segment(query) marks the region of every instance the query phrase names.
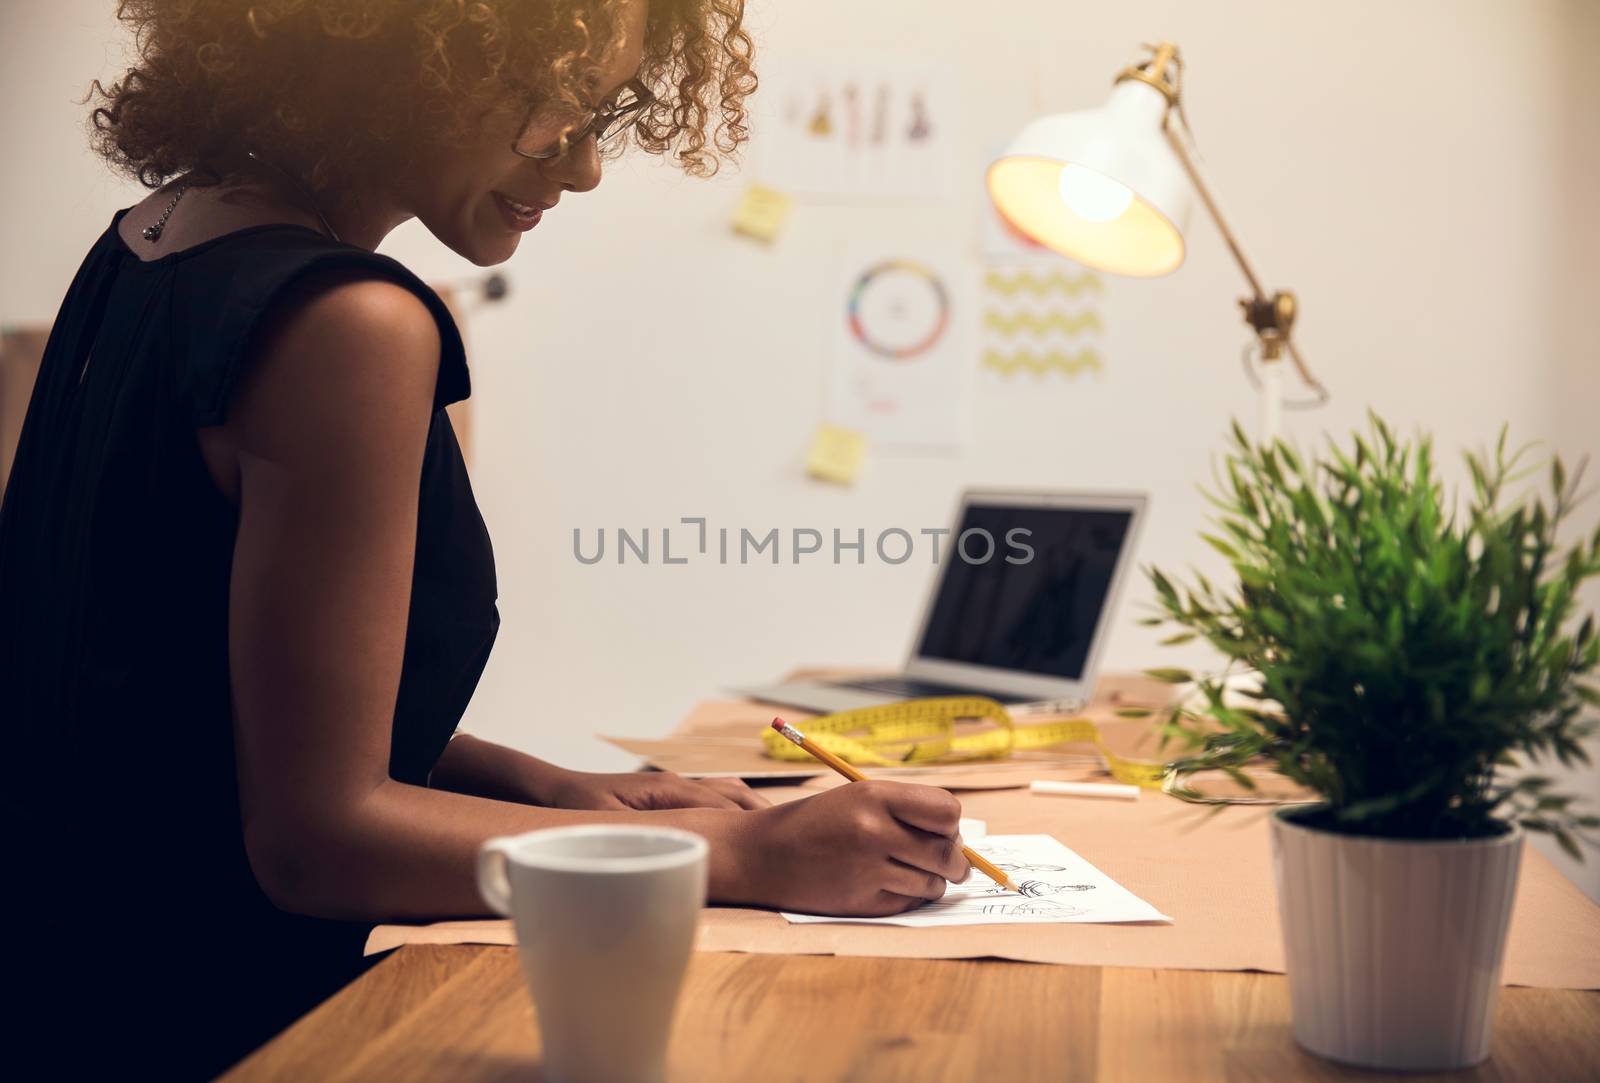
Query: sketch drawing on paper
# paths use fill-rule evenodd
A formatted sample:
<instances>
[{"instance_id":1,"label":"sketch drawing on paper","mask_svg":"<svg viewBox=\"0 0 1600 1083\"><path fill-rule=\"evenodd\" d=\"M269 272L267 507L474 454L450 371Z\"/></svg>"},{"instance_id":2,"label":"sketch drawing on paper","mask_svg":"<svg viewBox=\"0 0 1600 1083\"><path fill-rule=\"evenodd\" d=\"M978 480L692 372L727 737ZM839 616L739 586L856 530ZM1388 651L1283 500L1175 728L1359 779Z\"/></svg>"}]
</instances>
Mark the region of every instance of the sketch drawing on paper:
<instances>
[{"instance_id":1,"label":"sketch drawing on paper","mask_svg":"<svg viewBox=\"0 0 1600 1083\"><path fill-rule=\"evenodd\" d=\"M964 883L950 885L944 896L906 913L883 918L865 919L837 918L785 913L785 918L794 923L843 922L921 927L1005 923L1085 923L1166 922L1171 920L1050 836L1041 835L991 836L973 843L973 848L1005 869L1028 869L1033 873L1019 883L1020 894L1009 892L976 872Z\"/></svg>"},{"instance_id":2,"label":"sketch drawing on paper","mask_svg":"<svg viewBox=\"0 0 1600 1083\"><path fill-rule=\"evenodd\" d=\"M833 126L830 116L830 103L827 94L822 94L819 99L807 125L807 131L809 135L819 138L826 138L832 134Z\"/></svg>"},{"instance_id":3,"label":"sketch drawing on paper","mask_svg":"<svg viewBox=\"0 0 1600 1083\"><path fill-rule=\"evenodd\" d=\"M986 916L1027 917L1049 917L1057 919L1080 915L1085 912L1079 908L1067 906L1050 900L984 903L980 911Z\"/></svg>"},{"instance_id":4,"label":"sketch drawing on paper","mask_svg":"<svg viewBox=\"0 0 1600 1083\"><path fill-rule=\"evenodd\" d=\"M1096 885L1090 884L1064 884L1050 883L1037 880L1025 880L1018 885L1019 891L1023 896L1036 898L1060 893L1093 890Z\"/></svg>"},{"instance_id":5,"label":"sketch drawing on paper","mask_svg":"<svg viewBox=\"0 0 1600 1083\"><path fill-rule=\"evenodd\" d=\"M892 201L943 199L950 195L955 168L952 115L959 110L959 91L946 68L922 58L900 60L878 53L859 57L787 56L762 70L763 93L753 102L751 158L759 182L795 197L850 198Z\"/></svg>"},{"instance_id":6,"label":"sketch drawing on paper","mask_svg":"<svg viewBox=\"0 0 1600 1083\"><path fill-rule=\"evenodd\" d=\"M1022 872L1063 872L1067 870L1063 867L1055 865L1010 863L996 861L996 866L1007 873Z\"/></svg>"},{"instance_id":7,"label":"sketch drawing on paper","mask_svg":"<svg viewBox=\"0 0 1600 1083\"><path fill-rule=\"evenodd\" d=\"M926 104L922 92L918 91L912 94L910 105L911 113L911 123L906 136L910 141L919 142L929 139L932 134L932 127L929 118Z\"/></svg>"},{"instance_id":8,"label":"sketch drawing on paper","mask_svg":"<svg viewBox=\"0 0 1600 1083\"><path fill-rule=\"evenodd\" d=\"M1029 879L1018 884L1018 893L1024 896L1036 898L1061 893L1094 890L1096 885L1092 884L1061 884ZM984 894L995 895L1005 895L1013 893L998 885L992 885L984 889ZM1001 865L1002 870L1010 871L1007 866ZM1067 871L1062 868L1054 871Z\"/></svg>"}]
</instances>

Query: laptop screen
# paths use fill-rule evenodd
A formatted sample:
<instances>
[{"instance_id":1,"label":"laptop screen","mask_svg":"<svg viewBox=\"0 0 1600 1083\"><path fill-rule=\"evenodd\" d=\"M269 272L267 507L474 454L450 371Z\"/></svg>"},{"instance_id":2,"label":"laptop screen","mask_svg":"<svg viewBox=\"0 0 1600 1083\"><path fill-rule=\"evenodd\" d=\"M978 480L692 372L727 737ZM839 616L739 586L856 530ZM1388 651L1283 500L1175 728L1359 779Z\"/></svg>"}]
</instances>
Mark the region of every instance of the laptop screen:
<instances>
[{"instance_id":1,"label":"laptop screen","mask_svg":"<svg viewBox=\"0 0 1600 1083\"><path fill-rule=\"evenodd\" d=\"M1074 679L1081 678L1132 521L1133 512L1121 509L967 506L958 534L946 540L941 582L917 652L919 657Z\"/></svg>"}]
</instances>

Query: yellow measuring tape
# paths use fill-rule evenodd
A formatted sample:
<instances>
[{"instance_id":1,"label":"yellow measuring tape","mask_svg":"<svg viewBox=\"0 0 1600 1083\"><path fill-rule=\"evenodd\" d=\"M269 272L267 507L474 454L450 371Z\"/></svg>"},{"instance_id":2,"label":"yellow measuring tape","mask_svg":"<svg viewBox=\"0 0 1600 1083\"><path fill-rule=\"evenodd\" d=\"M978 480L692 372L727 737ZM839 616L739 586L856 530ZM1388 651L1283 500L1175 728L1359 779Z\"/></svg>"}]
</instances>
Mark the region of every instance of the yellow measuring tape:
<instances>
[{"instance_id":1,"label":"yellow measuring tape","mask_svg":"<svg viewBox=\"0 0 1600 1083\"><path fill-rule=\"evenodd\" d=\"M1121 782L1149 788L1161 788L1165 764L1124 758L1108 750L1095 723L1083 718L1018 726L1001 703L985 697L954 697L916 700L839 712L798 723L806 737L851 763L876 766L924 765L1002 759L1016 751L1043 749L1058 745L1084 743L1095 745L1113 777ZM808 760L810 755L767 726L761 735L766 756L784 760ZM955 723L962 719L992 720L994 726L959 734Z\"/></svg>"}]
</instances>

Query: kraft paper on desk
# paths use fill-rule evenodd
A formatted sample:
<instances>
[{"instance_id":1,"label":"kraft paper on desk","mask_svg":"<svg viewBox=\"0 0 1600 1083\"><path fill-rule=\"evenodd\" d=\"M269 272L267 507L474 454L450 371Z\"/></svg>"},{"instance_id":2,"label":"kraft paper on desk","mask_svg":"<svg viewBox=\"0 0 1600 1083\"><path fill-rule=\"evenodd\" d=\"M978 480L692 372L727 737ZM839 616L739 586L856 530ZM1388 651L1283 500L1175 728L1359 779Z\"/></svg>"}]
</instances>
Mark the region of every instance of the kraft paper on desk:
<instances>
[{"instance_id":1,"label":"kraft paper on desk","mask_svg":"<svg viewBox=\"0 0 1600 1083\"><path fill-rule=\"evenodd\" d=\"M698 950L920 958L998 958L1043 963L1171 969L1283 971L1284 963L1272 870L1267 815L1259 808L1228 809L1217 816L1153 792L1137 802L1110 802L1030 795L1027 791L1005 790L962 794L963 815L985 819L991 835L1042 833L1054 836L1128 890L1158 906L1175 923L1134 925L1036 924L911 928L853 924L790 924L776 911L714 906L705 909L697 937ZM1508 984L1550 988L1600 989L1600 909L1531 848L1524 855L1502 978ZM367 947L369 954L410 943L513 943L509 924L502 921L472 921L423 926L382 926L374 930ZM808 791L795 787L762 791L775 800L804 796Z\"/></svg>"},{"instance_id":2,"label":"kraft paper on desk","mask_svg":"<svg viewBox=\"0 0 1600 1083\"><path fill-rule=\"evenodd\" d=\"M605 737L601 739L635 755L650 766L696 778L733 777L763 780L818 777L817 785L833 785L837 777L820 764L807 760L776 760L764 755L759 738L776 712L795 722L814 717L813 713L747 700L700 701L673 734L663 738ZM1093 746L1080 744L1016 753L1006 759L886 769L866 768L867 775L923 782L954 790L1026 787L1032 779L1089 780L1106 779L1104 765ZM1098 680L1091 704L1073 715L1095 721L1108 747L1116 754L1136 759L1160 758L1160 750L1147 721L1134 722L1117 717L1118 709L1137 704L1158 709L1170 699L1172 687L1139 675L1109 674ZM788 675L790 679L864 675L871 671L802 671ZM1030 716L1023 723L1041 720Z\"/></svg>"},{"instance_id":3,"label":"kraft paper on desk","mask_svg":"<svg viewBox=\"0 0 1600 1083\"><path fill-rule=\"evenodd\" d=\"M653 767L693 778L738 778L763 781L786 780L817 788L830 788L846 781L815 760L795 761L775 760L765 756L749 729L743 737L677 737L662 739L602 737L607 743L635 755ZM893 768L862 768L871 777L923 783L951 790L1025 788L1034 779L1107 780L1103 761L1091 754L1041 751L1002 761L987 761Z\"/></svg>"},{"instance_id":4,"label":"kraft paper on desk","mask_svg":"<svg viewBox=\"0 0 1600 1083\"><path fill-rule=\"evenodd\" d=\"M1243 807L1213 815L1152 791L1133 803L1031 795L1024 789L959 790L965 816L985 819L989 834L1050 834L1139 897L1155 902L1173 925L989 925L922 929L851 924L790 924L777 911L717 906L705 909L697 936L697 950L781 954L823 954L935 959L991 957L1038 963L1204 970L1256 970L1281 973L1284 967L1266 809ZM1548 988L1600 989L1600 909L1541 855L1530 848L1524 853L1502 978L1506 984ZM717 760L712 747L719 739L734 739L733 753L761 761L754 735L771 720L773 708L747 699L700 701L668 741L688 737L708 768L734 766ZM1142 675L1102 675L1085 715L1102 723L1102 732L1117 754L1148 758L1152 753L1130 724L1118 725L1114 710L1127 704L1156 702L1171 689ZM447 921L425 926L378 926L367 940L368 955L408 944L513 944L508 921ZM933 768L919 781L948 786L952 775L980 787L1011 784L1015 761ZM835 783L830 773L800 785L760 791L774 801L804 797ZM789 679L864 675L870 671L813 670L790 673ZM785 711L797 721L808 713ZM1033 777L1072 777L1041 772ZM1084 746L1068 746L1081 757Z\"/></svg>"}]
</instances>

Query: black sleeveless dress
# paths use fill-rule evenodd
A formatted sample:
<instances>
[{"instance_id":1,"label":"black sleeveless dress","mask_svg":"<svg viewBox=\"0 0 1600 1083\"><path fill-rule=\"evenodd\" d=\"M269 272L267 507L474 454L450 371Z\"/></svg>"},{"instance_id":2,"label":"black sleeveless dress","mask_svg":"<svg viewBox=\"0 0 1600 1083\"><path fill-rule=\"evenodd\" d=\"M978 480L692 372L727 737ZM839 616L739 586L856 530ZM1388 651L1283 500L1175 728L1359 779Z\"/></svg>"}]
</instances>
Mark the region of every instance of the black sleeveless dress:
<instances>
[{"instance_id":1,"label":"black sleeveless dress","mask_svg":"<svg viewBox=\"0 0 1600 1083\"><path fill-rule=\"evenodd\" d=\"M287 288L309 273L351 271L400 284L422 299L437 320L443 344L433 416L422 470L414 577L392 742L391 775L423 785L473 693L499 626L492 552L444 406L470 393L461 339L442 300L399 263L294 225L253 227L147 263L131 253L117 232L121 211L86 257L61 307L43 359L0 513L0 714L10 753L4 780L8 921L0 937L13 996L30 1001L11 1041L38 1041L63 1078L91 1075L94 1065L169 1079L213 1076L359 973L366 926L294 916L277 910L256 885L243 844L232 735L228 650L229 576L238 512L217 490L201 459L195 430L225 421L252 340Z\"/></svg>"}]
</instances>

